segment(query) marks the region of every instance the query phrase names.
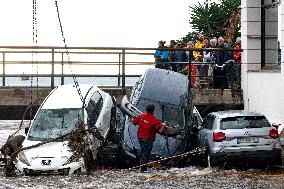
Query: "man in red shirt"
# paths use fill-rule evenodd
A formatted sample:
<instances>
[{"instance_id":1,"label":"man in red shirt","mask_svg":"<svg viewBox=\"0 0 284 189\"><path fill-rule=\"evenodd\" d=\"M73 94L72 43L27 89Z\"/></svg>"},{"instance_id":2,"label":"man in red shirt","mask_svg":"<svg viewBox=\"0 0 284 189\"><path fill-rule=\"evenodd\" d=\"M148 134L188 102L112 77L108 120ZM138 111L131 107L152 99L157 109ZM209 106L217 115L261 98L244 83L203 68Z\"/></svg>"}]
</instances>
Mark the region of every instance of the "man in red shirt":
<instances>
[{"instance_id":1,"label":"man in red shirt","mask_svg":"<svg viewBox=\"0 0 284 189\"><path fill-rule=\"evenodd\" d=\"M138 140L140 145L141 152L140 157L140 165L147 164L150 158L153 145L154 141L155 141L156 133L163 133L166 127L166 123L163 123L154 116L154 112L155 108L154 104L147 104L146 109L147 113L145 113L141 114L132 120L134 125L139 125L137 133ZM147 171L147 166L142 166L141 168L141 172Z\"/></svg>"}]
</instances>

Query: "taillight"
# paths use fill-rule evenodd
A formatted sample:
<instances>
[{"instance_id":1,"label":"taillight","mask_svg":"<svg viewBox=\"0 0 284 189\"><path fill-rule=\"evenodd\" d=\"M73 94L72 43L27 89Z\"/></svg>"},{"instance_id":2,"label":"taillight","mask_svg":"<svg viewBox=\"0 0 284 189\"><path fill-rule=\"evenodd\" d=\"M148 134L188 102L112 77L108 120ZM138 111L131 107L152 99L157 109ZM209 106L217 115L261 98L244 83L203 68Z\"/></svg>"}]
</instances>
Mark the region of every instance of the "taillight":
<instances>
[{"instance_id":1,"label":"taillight","mask_svg":"<svg viewBox=\"0 0 284 189\"><path fill-rule=\"evenodd\" d=\"M275 129L271 129L269 133L269 136L274 139L277 138L279 138L279 135L277 130Z\"/></svg>"},{"instance_id":2,"label":"taillight","mask_svg":"<svg viewBox=\"0 0 284 189\"><path fill-rule=\"evenodd\" d=\"M213 141L218 142L220 142L224 140L225 138L226 140L226 136L225 133L221 132L213 132Z\"/></svg>"}]
</instances>

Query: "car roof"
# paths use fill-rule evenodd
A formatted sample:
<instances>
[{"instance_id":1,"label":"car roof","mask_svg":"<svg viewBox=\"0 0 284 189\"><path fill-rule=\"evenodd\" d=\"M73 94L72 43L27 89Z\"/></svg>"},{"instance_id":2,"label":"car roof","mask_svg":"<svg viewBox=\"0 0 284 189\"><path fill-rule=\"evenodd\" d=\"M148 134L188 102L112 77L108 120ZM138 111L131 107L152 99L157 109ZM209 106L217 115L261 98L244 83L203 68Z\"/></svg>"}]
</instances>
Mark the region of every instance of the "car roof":
<instances>
[{"instance_id":1,"label":"car roof","mask_svg":"<svg viewBox=\"0 0 284 189\"><path fill-rule=\"evenodd\" d=\"M82 108L82 102L79 95L75 85L71 84L66 84L68 85L63 85L59 86L52 91L49 96L45 99L42 109L51 109L70 108ZM81 93L84 98L87 93L89 95L93 93L91 91L96 90L102 91L96 86L91 84L80 84L79 86ZM90 90L89 92L90 88L93 88ZM86 98L86 100L90 99ZM88 103L87 101L85 102Z\"/></svg>"},{"instance_id":2,"label":"car roof","mask_svg":"<svg viewBox=\"0 0 284 189\"><path fill-rule=\"evenodd\" d=\"M212 114L216 116L217 117L222 119L223 118L229 117L246 116L263 116L265 115L259 112L254 111L242 110L229 110L227 111L221 111L213 112L209 113Z\"/></svg>"}]
</instances>

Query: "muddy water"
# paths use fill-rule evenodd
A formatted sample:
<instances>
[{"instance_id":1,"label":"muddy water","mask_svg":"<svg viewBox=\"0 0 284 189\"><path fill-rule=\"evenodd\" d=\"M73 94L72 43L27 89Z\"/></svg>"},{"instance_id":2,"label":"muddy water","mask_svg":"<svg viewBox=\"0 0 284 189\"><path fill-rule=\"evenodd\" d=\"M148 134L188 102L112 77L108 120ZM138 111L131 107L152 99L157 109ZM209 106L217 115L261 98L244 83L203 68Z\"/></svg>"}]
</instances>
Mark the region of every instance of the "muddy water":
<instances>
[{"instance_id":1,"label":"muddy water","mask_svg":"<svg viewBox=\"0 0 284 189\"><path fill-rule=\"evenodd\" d=\"M0 189L5 188L79 188L83 189L88 188L98 188L107 189L111 188L115 189L130 188L144 188L142 189L151 188L159 189L172 188L191 188L202 189L219 188L217 189L238 188L252 189L261 188L265 189L270 188L284 189L284 173L283 169L255 169L240 170L232 169L226 170L222 168L206 168L195 166L188 166L184 168L152 168L146 173L141 173L137 170L113 170L95 171L88 175L81 174L69 176L45 176L29 177L20 175L15 177L5 177L2 169L0 167ZM0 146L4 143L6 138L18 127L19 123L18 121L0 121Z\"/></svg>"}]
</instances>

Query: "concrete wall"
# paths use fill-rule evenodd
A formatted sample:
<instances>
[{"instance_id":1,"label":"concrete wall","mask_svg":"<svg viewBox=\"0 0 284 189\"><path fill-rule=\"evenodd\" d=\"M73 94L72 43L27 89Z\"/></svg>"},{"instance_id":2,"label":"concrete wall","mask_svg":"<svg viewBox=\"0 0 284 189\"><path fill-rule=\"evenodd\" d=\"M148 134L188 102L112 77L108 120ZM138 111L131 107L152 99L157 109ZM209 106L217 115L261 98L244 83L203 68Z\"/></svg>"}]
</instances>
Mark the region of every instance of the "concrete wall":
<instances>
[{"instance_id":1,"label":"concrete wall","mask_svg":"<svg viewBox=\"0 0 284 189\"><path fill-rule=\"evenodd\" d=\"M259 111L265 114L269 119L273 123L280 123L284 126L284 79L280 72L276 73L254 72L249 72L248 75L248 86L247 95L248 97L244 103L246 109L255 110Z\"/></svg>"},{"instance_id":2,"label":"concrete wall","mask_svg":"<svg viewBox=\"0 0 284 189\"><path fill-rule=\"evenodd\" d=\"M40 88L36 89L34 88L31 92L29 87L0 87L0 119L22 119L23 113L31 101L31 93L33 101L39 98L38 104L33 109L33 116L36 110L50 92L52 90L49 88ZM199 109L201 114L205 116L212 111L230 109L243 109L243 104L242 91L240 90L235 91L227 90L215 90L211 89L205 90L192 89L193 97L193 104ZM123 96L123 90L119 88L101 88L106 92L115 97L119 104ZM129 95L133 87L127 87L125 91L125 95ZM30 115L26 115L24 119L29 119Z\"/></svg>"},{"instance_id":3,"label":"concrete wall","mask_svg":"<svg viewBox=\"0 0 284 189\"><path fill-rule=\"evenodd\" d=\"M31 100L31 95L32 97L32 101L35 101L37 98L40 105L41 104L45 98L51 91L51 89L47 87L37 88L39 89L33 88L32 92L29 87L0 87L0 97L1 95L0 102L0 106L26 106L30 104ZM123 90L120 88L100 88L104 91L115 97L118 102L120 102L123 96ZM127 87L125 91L125 94L129 95L132 89L132 87Z\"/></svg>"},{"instance_id":4,"label":"concrete wall","mask_svg":"<svg viewBox=\"0 0 284 189\"><path fill-rule=\"evenodd\" d=\"M282 17L281 30L282 35L281 46L282 51L281 70L261 68L261 0L242 0L242 14L241 18L242 30L242 46L243 50L242 63L243 61L242 70L242 84L244 103L244 108L248 110L255 110L264 113L268 118L270 122L275 123L282 124L282 128L280 130L284 127L284 68L284 17L284 1L281 5L281 19ZM276 62L277 45L277 14L276 9L272 9L266 12L266 21L267 21L265 30L266 32L266 63L272 63ZM271 1L266 0L265 3L270 3Z\"/></svg>"}]
</instances>

